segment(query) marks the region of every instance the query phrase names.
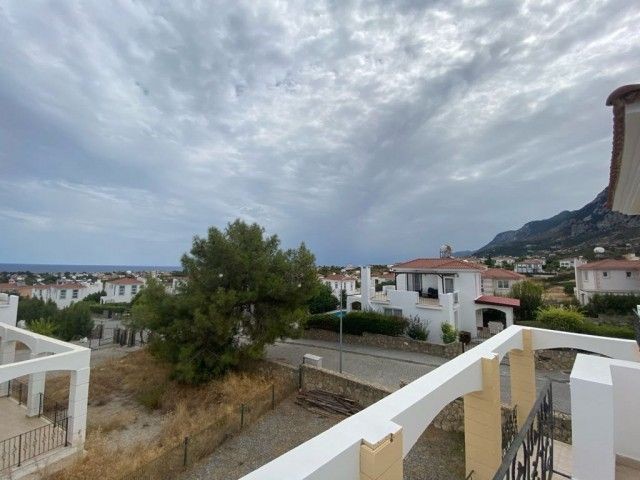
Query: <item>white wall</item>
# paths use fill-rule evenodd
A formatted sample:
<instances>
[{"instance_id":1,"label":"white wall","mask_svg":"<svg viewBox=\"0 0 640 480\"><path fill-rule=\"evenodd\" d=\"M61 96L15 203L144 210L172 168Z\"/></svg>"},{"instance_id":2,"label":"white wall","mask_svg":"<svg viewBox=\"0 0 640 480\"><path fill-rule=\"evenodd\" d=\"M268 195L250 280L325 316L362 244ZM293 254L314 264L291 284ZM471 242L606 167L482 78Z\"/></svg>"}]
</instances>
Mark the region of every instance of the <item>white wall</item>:
<instances>
[{"instance_id":1,"label":"white wall","mask_svg":"<svg viewBox=\"0 0 640 480\"><path fill-rule=\"evenodd\" d=\"M587 304L595 293L623 295L626 294L640 294L640 272L634 270L628 271L620 270L595 270L579 269L575 268L576 290L576 297L581 304ZM627 277L627 272L629 272L630 277Z\"/></svg>"},{"instance_id":2,"label":"white wall","mask_svg":"<svg viewBox=\"0 0 640 480\"><path fill-rule=\"evenodd\" d=\"M15 295L9 295L4 293L0 293L0 322L8 325L15 326L17 319L17 312L19 297Z\"/></svg>"},{"instance_id":3,"label":"white wall","mask_svg":"<svg viewBox=\"0 0 640 480\"><path fill-rule=\"evenodd\" d=\"M101 297L101 303L111 303L130 302L144 286L144 284L135 284L137 285L127 284L122 285L110 282L105 282L104 290L106 294L105 296ZM121 292L120 287L124 287L122 295ZM133 287L135 287L135 292L133 291Z\"/></svg>"}]
</instances>

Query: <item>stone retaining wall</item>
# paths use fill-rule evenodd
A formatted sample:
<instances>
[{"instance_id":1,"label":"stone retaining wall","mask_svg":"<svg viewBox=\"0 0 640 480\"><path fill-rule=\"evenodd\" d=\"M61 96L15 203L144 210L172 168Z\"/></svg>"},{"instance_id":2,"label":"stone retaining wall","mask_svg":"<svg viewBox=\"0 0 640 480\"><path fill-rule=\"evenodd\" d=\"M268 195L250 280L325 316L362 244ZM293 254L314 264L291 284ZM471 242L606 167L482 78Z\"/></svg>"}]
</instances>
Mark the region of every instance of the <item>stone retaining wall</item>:
<instances>
[{"instance_id":1,"label":"stone retaining wall","mask_svg":"<svg viewBox=\"0 0 640 480\"><path fill-rule=\"evenodd\" d=\"M365 333L361 336L348 334L343 334L343 343L371 346L380 348L401 350L443 357L450 359L455 357L462 353L462 344L458 342L445 345L426 342L412 339L408 337L395 337L393 336ZM339 334L331 331L315 329L304 330L303 338L315 340L338 342L339 338Z\"/></svg>"},{"instance_id":2,"label":"stone retaining wall","mask_svg":"<svg viewBox=\"0 0 640 480\"><path fill-rule=\"evenodd\" d=\"M323 390L347 397L356 401L366 408L393 392L384 387L362 381L348 374L342 374L309 365L302 365L302 388L306 390ZM464 432L464 403L462 398L458 398L444 407L432 421L432 425L442 430L450 432ZM571 443L571 416L558 412L554 412L554 438L567 443ZM511 407L507 405L502 405L502 413L503 419L511 411Z\"/></svg>"}]
</instances>

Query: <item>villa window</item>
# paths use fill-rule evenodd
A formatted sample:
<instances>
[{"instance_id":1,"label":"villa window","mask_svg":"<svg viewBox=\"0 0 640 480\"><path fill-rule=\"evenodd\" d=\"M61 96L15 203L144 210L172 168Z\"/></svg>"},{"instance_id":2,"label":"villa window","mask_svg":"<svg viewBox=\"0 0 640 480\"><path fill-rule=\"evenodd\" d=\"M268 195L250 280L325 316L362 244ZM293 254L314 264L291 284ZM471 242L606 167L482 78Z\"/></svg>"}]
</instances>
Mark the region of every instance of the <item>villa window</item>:
<instances>
[{"instance_id":1,"label":"villa window","mask_svg":"<svg viewBox=\"0 0 640 480\"><path fill-rule=\"evenodd\" d=\"M632 276L630 271L629 271L627 272L626 273L626 278L631 278L631 276Z\"/></svg>"},{"instance_id":2,"label":"villa window","mask_svg":"<svg viewBox=\"0 0 640 480\"><path fill-rule=\"evenodd\" d=\"M123 285L119 286L118 294L121 296L124 296L125 292L125 287L126 286Z\"/></svg>"},{"instance_id":3,"label":"villa window","mask_svg":"<svg viewBox=\"0 0 640 480\"><path fill-rule=\"evenodd\" d=\"M508 289L509 287L509 281L507 280L498 280L497 283L497 287L500 289Z\"/></svg>"},{"instance_id":4,"label":"villa window","mask_svg":"<svg viewBox=\"0 0 640 480\"><path fill-rule=\"evenodd\" d=\"M608 278L608 273L607 271L603 271L602 274L603 278Z\"/></svg>"},{"instance_id":5,"label":"villa window","mask_svg":"<svg viewBox=\"0 0 640 480\"><path fill-rule=\"evenodd\" d=\"M444 280L444 292L447 293L453 293L454 291L454 279L451 277L445 277Z\"/></svg>"},{"instance_id":6,"label":"villa window","mask_svg":"<svg viewBox=\"0 0 640 480\"><path fill-rule=\"evenodd\" d=\"M384 308L384 315L390 316L394 316L401 317L402 315L402 309L394 308Z\"/></svg>"},{"instance_id":7,"label":"villa window","mask_svg":"<svg viewBox=\"0 0 640 480\"><path fill-rule=\"evenodd\" d=\"M136 295L137 293L137 285L132 285L131 289L131 293L132 295Z\"/></svg>"},{"instance_id":8,"label":"villa window","mask_svg":"<svg viewBox=\"0 0 640 480\"><path fill-rule=\"evenodd\" d=\"M422 275L415 273L413 274L407 274L406 278L407 280L407 291L415 291L419 292L422 291Z\"/></svg>"},{"instance_id":9,"label":"villa window","mask_svg":"<svg viewBox=\"0 0 640 480\"><path fill-rule=\"evenodd\" d=\"M583 279L586 281L590 280L589 279L588 271L584 271L583 274Z\"/></svg>"},{"instance_id":10,"label":"villa window","mask_svg":"<svg viewBox=\"0 0 640 480\"><path fill-rule=\"evenodd\" d=\"M79 292L78 289L74 289L73 291L72 289L72 297L73 299L77 299L78 297Z\"/></svg>"},{"instance_id":11,"label":"villa window","mask_svg":"<svg viewBox=\"0 0 640 480\"><path fill-rule=\"evenodd\" d=\"M60 292L60 296L59 294L60 299L66 299L66 291L65 289L61 289Z\"/></svg>"},{"instance_id":12,"label":"villa window","mask_svg":"<svg viewBox=\"0 0 640 480\"><path fill-rule=\"evenodd\" d=\"M338 289L338 282L334 282L334 288L337 289Z\"/></svg>"}]
</instances>

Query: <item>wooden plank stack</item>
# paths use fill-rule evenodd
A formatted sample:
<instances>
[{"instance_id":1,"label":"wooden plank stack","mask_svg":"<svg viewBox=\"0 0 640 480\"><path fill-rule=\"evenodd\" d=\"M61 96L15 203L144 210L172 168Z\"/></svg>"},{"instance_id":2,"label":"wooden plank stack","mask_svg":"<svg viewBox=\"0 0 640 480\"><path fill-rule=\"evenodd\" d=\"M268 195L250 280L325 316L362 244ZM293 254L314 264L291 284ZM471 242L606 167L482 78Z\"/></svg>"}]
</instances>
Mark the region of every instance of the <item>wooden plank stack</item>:
<instances>
[{"instance_id":1,"label":"wooden plank stack","mask_svg":"<svg viewBox=\"0 0 640 480\"><path fill-rule=\"evenodd\" d=\"M323 390L312 390L310 391L300 390L297 396L296 403L308 409L318 411L342 415L349 416L362 410L362 406L355 401L346 397Z\"/></svg>"}]
</instances>

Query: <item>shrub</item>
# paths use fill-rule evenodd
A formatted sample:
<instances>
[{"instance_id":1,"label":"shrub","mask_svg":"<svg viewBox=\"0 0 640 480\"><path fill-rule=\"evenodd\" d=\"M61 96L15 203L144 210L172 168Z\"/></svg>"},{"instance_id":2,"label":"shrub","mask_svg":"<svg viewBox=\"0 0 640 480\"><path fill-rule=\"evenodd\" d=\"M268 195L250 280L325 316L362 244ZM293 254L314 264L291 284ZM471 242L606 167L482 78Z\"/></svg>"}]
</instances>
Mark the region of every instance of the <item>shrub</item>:
<instances>
[{"instance_id":1,"label":"shrub","mask_svg":"<svg viewBox=\"0 0 640 480\"><path fill-rule=\"evenodd\" d=\"M361 335L365 332L369 333L393 336L398 336L403 334L408 326L408 322L405 318L385 315L376 312L366 311L361 311L357 312L350 312L345 315L343 319L343 333L355 335ZM311 315L306 324L307 328L314 328L338 332L340 323L338 316L323 314L325 315Z\"/></svg>"},{"instance_id":2,"label":"shrub","mask_svg":"<svg viewBox=\"0 0 640 480\"><path fill-rule=\"evenodd\" d=\"M628 315L632 313L640 303L640 295L622 295L600 294L596 294L591 299L587 307L588 312L594 316L601 313L610 314Z\"/></svg>"},{"instance_id":3,"label":"shrub","mask_svg":"<svg viewBox=\"0 0 640 480\"><path fill-rule=\"evenodd\" d=\"M417 340L425 341L428 339L429 331L418 318L413 318L415 319L410 320L406 330L406 334L411 338Z\"/></svg>"},{"instance_id":4,"label":"shrub","mask_svg":"<svg viewBox=\"0 0 640 480\"><path fill-rule=\"evenodd\" d=\"M547 328L555 330L579 333L584 330L585 319L583 314L573 309L566 309L562 307L549 307L549 308L539 310L537 317L538 321Z\"/></svg>"},{"instance_id":5,"label":"shrub","mask_svg":"<svg viewBox=\"0 0 640 480\"><path fill-rule=\"evenodd\" d=\"M575 282L567 282L563 284L563 289L565 294L571 296L575 295L574 294L574 289L576 285Z\"/></svg>"},{"instance_id":6,"label":"shrub","mask_svg":"<svg viewBox=\"0 0 640 480\"><path fill-rule=\"evenodd\" d=\"M28 329L32 332L51 337L55 336L56 330L56 326L54 322L50 319L41 318L36 320L32 320L28 325Z\"/></svg>"},{"instance_id":7,"label":"shrub","mask_svg":"<svg viewBox=\"0 0 640 480\"><path fill-rule=\"evenodd\" d=\"M590 321L585 321L582 333L593 335L608 337L627 339L635 339L635 333L634 329L630 327L610 325L599 325Z\"/></svg>"},{"instance_id":8,"label":"shrub","mask_svg":"<svg viewBox=\"0 0 640 480\"><path fill-rule=\"evenodd\" d=\"M67 341L90 336L94 326L94 323L91 317L89 305L84 302L75 303L59 312L55 319L57 335L62 339Z\"/></svg>"},{"instance_id":9,"label":"shrub","mask_svg":"<svg viewBox=\"0 0 640 480\"><path fill-rule=\"evenodd\" d=\"M319 286L316 295L309 300L308 304L310 314L317 314L327 312L335 309L338 307L339 301L332 293L331 289L327 285L323 285Z\"/></svg>"},{"instance_id":10,"label":"shrub","mask_svg":"<svg viewBox=\"0 0 640 480\"><path fill-rule=\"evenodd\" d=\"M510 296L520 300L520 307L516 308L514 312L516 320L530 320L534 318L538 309L542 304L542 295L544 290L541 284L527 280L514 284L511 290Z\"/></svg>"},{"instance_id":11,"label":"shrub","mask_svg":"<svg viewBox=\"0 0 640 480\"><path fill-rule=\"evenodd\" d=\"M452 325L444 321L441 325L441 329L442 333L441 335L442 341L446 344L452 343L456 341L458 337L458 332L456 328Z\"/></svg>"}]
</instances>

